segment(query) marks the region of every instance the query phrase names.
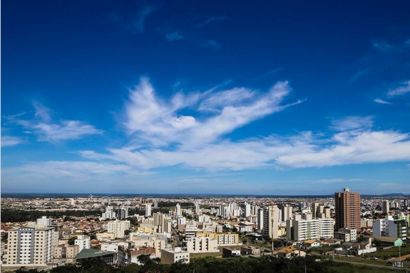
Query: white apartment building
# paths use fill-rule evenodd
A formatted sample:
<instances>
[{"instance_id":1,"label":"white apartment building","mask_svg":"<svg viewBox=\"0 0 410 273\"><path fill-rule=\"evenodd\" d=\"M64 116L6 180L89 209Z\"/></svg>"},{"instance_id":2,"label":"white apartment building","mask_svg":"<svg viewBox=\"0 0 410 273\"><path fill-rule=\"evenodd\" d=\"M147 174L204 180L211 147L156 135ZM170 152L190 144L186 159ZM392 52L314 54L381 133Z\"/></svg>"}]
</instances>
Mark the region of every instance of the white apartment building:
<instances>
[{"instance_id":1,"label":"white apartment building","mask_svg":"<svg viewBox=\"0 0 410 273\"><path fill-rule=\"evenodd\" d=\"M247 203L245 203L245 217L247 217L251 215L251 204Z\"/></svg>"},{"instance_id":2,"label":"white apartment building","mask_svg":"<svg viewBox=\"0 0 410 273\"><path fill-rule=\"evenodd\" d=\"M330 239L328 238L333 238L334 232L334 220L331 218L322 218L317 220L319 220L319 237L321 238Z\"/></svg>"},{"instance_id":3,"label":"white apartment building","mask_svg":"<svg viewBox=\"0 0 410 273\"><path fill-rule=\"evenodd\" d=\"M90 241L90 237L88 236L83 235L79 235L79 237L78 235L76 240L75 238L74 245L79 245L79 252L80 252L84 249L90 249L91 247Z\"/></svg>"},{"instance_id":4,"label":"white apartment building","mask_svg":"<svg viewBox=\"0 0 410 273\"><path fill-rule=\"evenodd\" d=\"M391 216L389 215L383 219L379 219L374 222L373 229L373 238L377 238L381 236L385 236L402 239L404 243L405 242L407 238L407 231L408 227L407 223L405 219L395 219Z\"/></svg>"},{"instance_id":5,"label":"white apartment building","mask_svg":"<svg viewBox=\"0 0 410 273\"><path fill-rule=\"evenodd\" d=\"M150 217L152 213L152 205L151 203L147 203L146 205L145 203L145 215L146 217Z\"/></svg>"},{"instance_id":6,"label":"white apartment building","mask_svg":"<svg viewBox=\"0 0 410 273\"><path fill-rule=\"evenodd\" d=\"M116 213L115 213L113 208L112 206L108 206L106 209L106 210L102 215L101 219L104 220L111 219L115 219L116 217Z\"/></svg>"},{"instance_id":7,"label":"white apartment building","mask_svg":"<svg viewBox=\"0 0 410 273\"><path fill-rule=\"evenodd\" d=\"M114 233L116 238L124 238L125 236L125 231L129 229L130 227L130 221L126 220L127 221L114 220L116 221L112 221L108 222L107 227L108 234L109 233Z\"/></svg>"},{"instance_id":8,"label":"white apartment building","mask_svg":"<svg viewBox=\"0 0 410 273\"><path fill-rule=\"evenodd\" d=\"M187 251L190 253L202 253L215 252L219 252L218 247L217 241L214 239L207 237L192 237L187 239L186 243L187 247Z\"/></svg>"},{"instance_id":9,"label":"white apartment building","mask_svg":"<svg viewBox=\"0 0 410 273\"><path fill-rule=\"evenodd\" d=\"M288 220L286 228L287 232L287 238L291 240L300 241L304 241L310 239L317 240L321 238L333 238L334 224L333 219L329 218L315 219L311 219L311 215L308 215L307 219L301 219L297 216L295 220Z\"/></svg>"},{"instance_id":10,"label":"white apartment building","mask_svg":"<svg viewBox=\"0 0 410 273\"><path fill-rule=\"evenodd\" d=\"M47 227L52 226L52 222L51 219L46 217L47 216L42 216L42 218L37 219L36 224L39 227Z\"/></svg>"},{"instance_id":11,"label":"white apartment building","mask_svg":"<svg viewBox=\"0 0 410 273\"><path fill-rule=\"evenodd\" d=\"M10 229L8 239L8 251L7 264L10 265L44 265L52 261L54 242L53 237L54 229L50 227L33 228L29 227L24 228Z\"/></svg>"},{"instance_id":12,"label":"white apartment building","mask_svg":"<svg viewBox=\"0 0 410 273\"><path fill-rule=\"evenodd\" d=\"M177 203L176 208L176 215L177 217L182 215L181 207L179 203Z\"/></svg>"}]
</instances>

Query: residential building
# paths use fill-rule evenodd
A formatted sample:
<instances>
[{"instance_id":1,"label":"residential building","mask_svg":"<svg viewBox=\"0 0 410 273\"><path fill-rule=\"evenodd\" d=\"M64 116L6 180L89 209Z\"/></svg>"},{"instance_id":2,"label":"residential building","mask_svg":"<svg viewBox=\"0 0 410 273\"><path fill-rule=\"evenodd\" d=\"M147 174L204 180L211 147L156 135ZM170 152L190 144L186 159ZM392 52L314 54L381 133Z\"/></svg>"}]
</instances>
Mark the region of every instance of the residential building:
<instances>
[{"instance_id":1,"label":"residential building","mask_svg":"<svg viewBox=\"0 0 410 273\"><path fill-rule=\"evenodd\" d=\"M46 217L47 216L42 216L42 218L37 219L36 224L39 227L47 227L52 226L52 222L51 219Z\"/></svg>"},{"instance_id":2,"label":"residential building","mask_svg":"<svg viewBox=\"0 0 410 273\"><path fill-rule=\"evenodd\" d=\"M126 220L127 221L114 220L116 221L112 221L108 222L107 227L108 234L109 233L113 233L115 234L115 238L124 238L125 236L125 231L129 229L130 227L130 221Z\"/></svg>"},{"instance_id":3,"label":"residential building","mask_svg":"<svg viewBox=\"0 0 410 273\"><path fill-rule=\"evenodd\" d=\"M279 228L279 210L277 206L278 205L271 205L263 209L263 227L262 234L271 238L275 239L279 237L278 226Z\"/></svg>"},{"instance_id":4,"label":"residential building","mask_svg":"<svg viewBox=\"0 0 410 273\"><path fill-rule=\"evenodd\" d=\"M393 216L388 215L383 219L379 219L374 222L373 229L373 238L377 238L381 236L385 236L395 238L401 238L403 242L406 242L407 236L408 225L407 221L403 218L393 218Z\"/></svg>"},{"instance_id":5,"label":"residential building","mask_svg":"<svg viewBox=\"0 0 410 273\"><path fill-rule=\"evenodd\" d=\"M219 252L218 247L217 240L207 237L190 237L192 238L188 238L186 242L187 250L190 253L200 253L215 252Z\"/></svg>"},{"instance_id":6,"label":"residential building","mask_svg":"<svg viewBox=\"0 0 410 273\"><path fill-rule=\"evenodd\" d=\"M178 262L180 262L188 264L190 261L190 256L189 252L185 251L178 247L177 247L173 249L162 249L161 252L161 263L164 264L172 264Z\"/></svg>"},{"instance_id":7,"label":"residential building","mask_svg":"<svg viewBox=\"0 0 410 273\"><path fill-rule=\"evenodd\" d=\"M79 245L79 252L80 252L84 249L90 249L91 247L90 241L90 237L88 236L83 235L79 235L79 237L78 235L76 240L75 238L74 245Z\"/></svg>"},{"instance_id":8,"label":"residential building","mask_svg":"<svg viewBox=\"0 0 410 273\"><path fill-rule=\"evenodd\" d=\"M335 193L335 211L336 223L335 227L337 230L341 228L349 228L359 230L360 228L360 193L351 192L348 188L344 188L343 192Z\"/></svg>"},{"instance_id":9,"label":"residential building","mask_svg":"<svg viewBox=\"0 0 410 273\"><path fill-rule=\"evenodd\" d=\"M8 232L8 253L7 264L12 265L27 265L31 264L38 265L44 265L52 261L53 255L53 238L54 228L48 227L35 228L27 227L13 229Z\"/></svg>"},{"instance_id":10,"label":"residential building","mask_svg":"<svg viewBox=\"0 0 410 273\"><path fill-rule=\"evenodd\" d=\"M150 217L152 213L152 205L151 203L147 203L146 205L145 203L145 215L146 217Z\"/></svg>"}]
</instances>

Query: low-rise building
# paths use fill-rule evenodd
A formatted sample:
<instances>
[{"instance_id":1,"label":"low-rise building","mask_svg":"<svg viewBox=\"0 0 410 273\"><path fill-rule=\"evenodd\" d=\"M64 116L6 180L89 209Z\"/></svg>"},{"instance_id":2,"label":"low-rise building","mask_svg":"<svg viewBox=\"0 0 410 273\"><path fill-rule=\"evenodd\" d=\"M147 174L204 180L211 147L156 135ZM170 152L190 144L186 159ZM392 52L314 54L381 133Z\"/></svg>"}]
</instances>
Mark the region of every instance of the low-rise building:
<instances>
[{"instance_id":1,"label":"low-rise building","mask_svg":"<svg viewBox=\"0 0 410 273\"><path fill-rule=\"evenodd\" d=\"M185 251L178 247L177 247L173 249L162 249L161 252L161 263L164 264L172 264L178 262L186 263L186 264L190 262L190 256L189 252Z\"/></svg>"}]
</instances>

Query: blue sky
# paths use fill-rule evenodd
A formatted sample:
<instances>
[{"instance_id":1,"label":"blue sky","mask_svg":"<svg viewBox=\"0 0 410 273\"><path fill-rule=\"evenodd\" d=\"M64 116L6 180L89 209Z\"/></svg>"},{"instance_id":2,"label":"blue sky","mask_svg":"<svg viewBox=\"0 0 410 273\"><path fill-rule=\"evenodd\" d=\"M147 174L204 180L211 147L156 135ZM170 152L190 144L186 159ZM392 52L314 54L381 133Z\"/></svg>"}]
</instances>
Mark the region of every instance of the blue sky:
<instances>
[{"instance_id":1,"label":"blue sky","mask_svg":"<svg viewBox=\"0 0 410 273\"><path fill-rule=\"evenodd\" d=\"M251 194L329 194L346 187L365 194L396 192L410 193L410 3L406 1L312 1L242 1L233 5L231 1L16 1L2 2L2 192L85 193L194 193Z\"/></svg>"}]
</instances>

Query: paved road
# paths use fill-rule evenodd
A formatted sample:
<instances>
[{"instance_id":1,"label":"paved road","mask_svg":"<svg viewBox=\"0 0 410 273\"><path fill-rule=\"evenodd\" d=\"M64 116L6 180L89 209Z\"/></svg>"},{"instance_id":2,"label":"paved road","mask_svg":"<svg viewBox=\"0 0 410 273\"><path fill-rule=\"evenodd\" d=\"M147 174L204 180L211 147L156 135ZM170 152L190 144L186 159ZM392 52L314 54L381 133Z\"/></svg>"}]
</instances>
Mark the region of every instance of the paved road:
<instances>
[{"instance_id":1,"label":"paved road","mask_svg":"<svg viewBox=\"0 0 410 273\"><path fill-rule=\"evenodd\" d=\"M398 270L402 272L406 272L406 269L404 268L400 268L391 266L387 266L372 264L356 262L351 261L339 260L336 259L333 261L338 262L347 263L359 265L363 265L373 267L381 268L385 269L389 269Z\"/></svg>"}]
</instances>

